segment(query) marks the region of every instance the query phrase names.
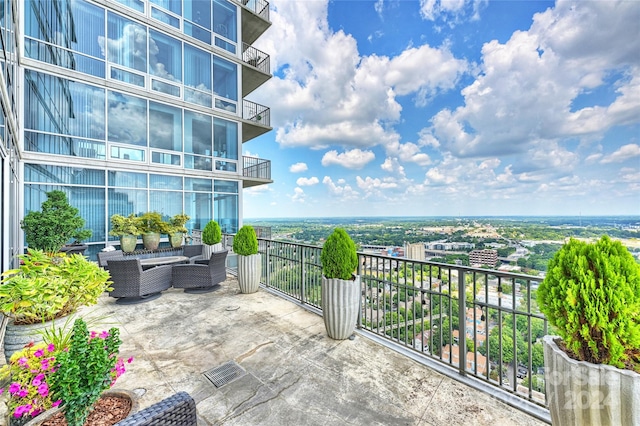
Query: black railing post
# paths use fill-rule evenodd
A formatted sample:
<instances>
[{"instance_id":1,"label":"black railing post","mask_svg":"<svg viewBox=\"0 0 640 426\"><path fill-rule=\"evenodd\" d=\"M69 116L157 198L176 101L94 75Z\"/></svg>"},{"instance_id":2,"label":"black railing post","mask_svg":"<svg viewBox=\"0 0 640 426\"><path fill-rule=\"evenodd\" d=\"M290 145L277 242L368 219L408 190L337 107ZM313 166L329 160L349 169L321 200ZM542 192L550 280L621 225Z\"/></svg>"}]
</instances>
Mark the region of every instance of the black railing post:
<instances>
[{"instance_id":1,"label":"black railing post","mask_svg":"<svg viewBox=\"0 0 640 426\"><path fill-rule=\"evenodd\" d=\"M459 348L459 372L462 376L466 374L467 353L466 346L466 294L465 271L459 268L458 273L458 292L459 314L459 340L458 344Z\"/></svg>"},{"instance_id":2,"label":"black railing post","mask_svg":"<svg viewBox=\"0 0 640 426\"><path fill-rule=\"evenodd\" d=\"M307 251L306 247L302 246L300 251L301 257L300 261L301 267L301 303L306 305L306 265L305 258L306 260Z\"/></svg>"},{"instance_id":3,"label":"black railing post","mask_svg":"<svg viewBox=\"0 0 640 426\"><path fill-rule=\"evenodd\" d=\"M265 285L267 288L270 287L270 277L271 273L270 269L270 258L271 244L271 240L267 240L266 243L266 260L265 264L266 270L266 281Z\"/></svg>"}]
</instances>

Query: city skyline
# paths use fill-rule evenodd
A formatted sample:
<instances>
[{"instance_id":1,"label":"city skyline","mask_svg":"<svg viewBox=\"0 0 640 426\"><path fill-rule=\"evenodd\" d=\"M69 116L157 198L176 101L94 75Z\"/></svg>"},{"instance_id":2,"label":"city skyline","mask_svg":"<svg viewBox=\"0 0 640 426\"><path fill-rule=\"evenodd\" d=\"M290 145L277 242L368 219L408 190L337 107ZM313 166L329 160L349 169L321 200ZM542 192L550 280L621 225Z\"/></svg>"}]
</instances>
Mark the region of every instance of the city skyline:
<instances>
[{"instance_id":1,"label":"city skyline","mask_svg":"<svg viewBox=\"0 0 640 426\"><path fill-rule=\"evenodd\" d=\"M255 45L271 54L272 79L251 95L253 100L271 107L272 131L245 148L244 155L271 159L273 184L244 190L244 217L433 216L640 215L640 25L640 1L601 2L371 1L275 1L270 2L272 26Z\"/></svg>"}]
</instances>

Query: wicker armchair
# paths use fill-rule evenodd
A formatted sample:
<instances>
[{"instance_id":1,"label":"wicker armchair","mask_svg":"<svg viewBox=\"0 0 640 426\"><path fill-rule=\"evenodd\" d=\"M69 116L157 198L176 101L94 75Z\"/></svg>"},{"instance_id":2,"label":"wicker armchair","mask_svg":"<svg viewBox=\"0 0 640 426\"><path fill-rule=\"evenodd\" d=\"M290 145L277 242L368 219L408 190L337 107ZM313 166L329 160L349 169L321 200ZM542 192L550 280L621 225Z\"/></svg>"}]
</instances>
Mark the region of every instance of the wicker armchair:
<instances>
[{"instance_id":1,"label":"wicker armchair","mask_svg":"<svg viewBox=\"0 0 640 426\"><path fill-rule=\"evenodd\" d=\"M185 392L179 392L174 395L133 414L119 422L114 426L170 426L197 426L197 418L195 402L189 394Z\"/></svg>"},{"instance_id":2,"label":"wicker armchair","mask_svg":"<svg viewBox=\"0 0 640 426\"><path fill-rule=\"evenodd\" d=\"M99 266L104 269L108 269L108 263L107 265L108 260L120 260L124 259L124 254L122 250L112 250L114 251L98 252L97 254L98 262Z\"/></svg>"},{"instance_id":3,"label":"wicker armchair","mask_svg":"<svg viewBox=\"0 0 640 426\"><path fill-rule=\"evenodd\" d=\"M128 304L139 303L155 299L161 295L161 291L171 288L172 270L172 265L159 266L148 270L143 271L140 260L135 259L113 260L108 260L108 269L111 275L112 285L113 290L108 295L118 299L115 303L122 304Z\"/></svg>"},{"instance_id":4,"label":"wicker armchair","mask_svg":"<svg viewBox=\"0 0 640 426\"><path fill-rule=\"evenodd\" d=\"M195 260L199 260L202 259L202 255L203 245L201 244L196 244L192 245L187 245L183 246L183 255L190 258L190 259L189 263L195 263Z\"/></svg>"},{"instance_id":5,"label":"wicker armchair","mask_svg":"<svg viewBox=\"0 0 640 426\"><path fill-rule=\"evenodd\" d=\"M215 290L220 287L220 283L226 279L226 258L229 250L225 250L213 253L208 261L201 260L194 264L174 265L172 282L174 288L185 288L185 292L192 293L201 293Z\"/></svg>"}]
</instances>

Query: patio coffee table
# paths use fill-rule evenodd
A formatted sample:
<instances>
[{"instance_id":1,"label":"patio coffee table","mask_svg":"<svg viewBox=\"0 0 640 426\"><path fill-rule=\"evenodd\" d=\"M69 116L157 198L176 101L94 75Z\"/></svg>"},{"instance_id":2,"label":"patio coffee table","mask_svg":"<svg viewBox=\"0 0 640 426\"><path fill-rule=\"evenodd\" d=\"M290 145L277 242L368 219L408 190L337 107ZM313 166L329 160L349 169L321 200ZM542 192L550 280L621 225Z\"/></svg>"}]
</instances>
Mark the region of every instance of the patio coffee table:
<instances>
[{"instance_id":1,"label":"patio coffee table","mask_svg":"<svg viewBox=\"0 0 640 426\"><path fill-rule=\"evenodd\" d=\"M164 265L176 264L181 263L189 263L189 257L185 256L165 256L163 257L157 257L144 259L140 259L140 263L143 269L144 270L149 269L153 267Z\"/></svg>"}]
</instances>

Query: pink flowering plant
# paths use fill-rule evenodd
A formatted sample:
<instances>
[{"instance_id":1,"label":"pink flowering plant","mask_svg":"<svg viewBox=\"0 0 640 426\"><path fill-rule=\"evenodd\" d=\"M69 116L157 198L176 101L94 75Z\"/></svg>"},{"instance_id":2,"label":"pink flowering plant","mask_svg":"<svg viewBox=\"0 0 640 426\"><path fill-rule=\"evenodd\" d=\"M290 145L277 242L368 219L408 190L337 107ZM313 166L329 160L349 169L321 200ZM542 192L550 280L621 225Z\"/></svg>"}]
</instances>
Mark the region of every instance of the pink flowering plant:
<instances>
[{"instance_id":1,"label":"pink flowering plant","mask_svg":"<svg viewBox=\"0 0 640 426\"><path fill-rule=\"evenodd\" d=\"M53 344L40 343L36 345L29 345L22 350L13 354L8 365L4 366L0 375L4 377L9 377L9 383L5 389L0 389L0 393L7 391L10 397L7 402L9 411L14 419L34 417L46 410L59 405L61 401L53 401L49 390L50 377L55 371L55 357L56 349Z\"/></svg>"},{"instance_id":2,"label":"pink flowering plant","mask_svg":"<svg viewBox=\"0 0 640 426\"><path fill-rule=\"evenodd\" d=\"M60 405L69 426L82 425L91 409L103 391L113 386L118 378L126 371L125 364L132 362L133 358L126 360L117 356L121 342L117 327L103 332L88 331L86 323L79 318L75 323L67 347L58 348L52 343L31 344L12 356L9 364L0 371L0 379L10 377L6 389L0 388L0 393L8 391L9 397L7 402L13 425L20 425L46 410Z\"/></svg>"}]
</instances>

